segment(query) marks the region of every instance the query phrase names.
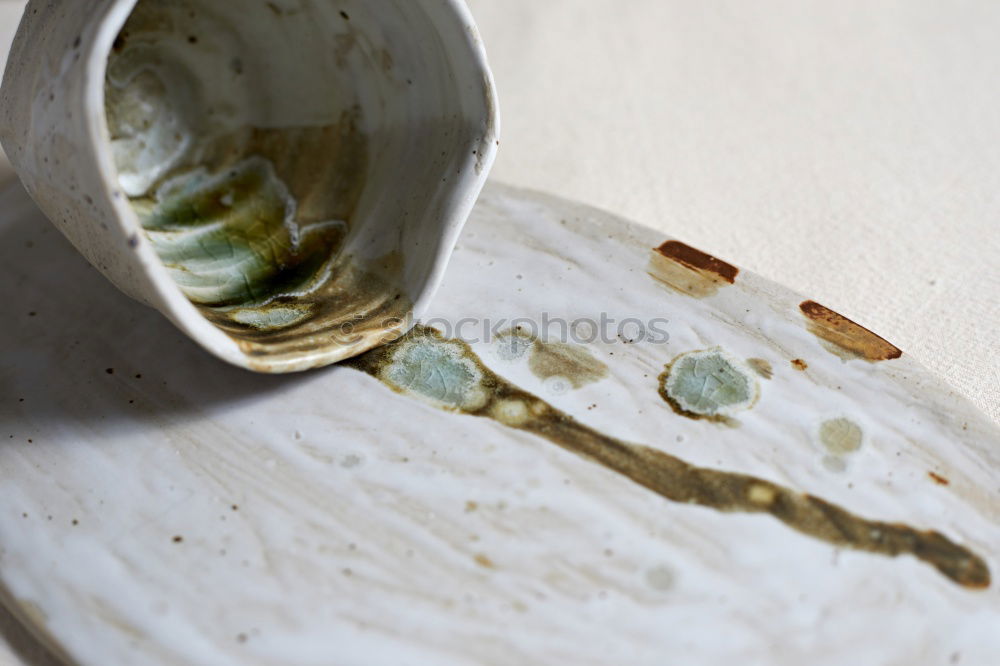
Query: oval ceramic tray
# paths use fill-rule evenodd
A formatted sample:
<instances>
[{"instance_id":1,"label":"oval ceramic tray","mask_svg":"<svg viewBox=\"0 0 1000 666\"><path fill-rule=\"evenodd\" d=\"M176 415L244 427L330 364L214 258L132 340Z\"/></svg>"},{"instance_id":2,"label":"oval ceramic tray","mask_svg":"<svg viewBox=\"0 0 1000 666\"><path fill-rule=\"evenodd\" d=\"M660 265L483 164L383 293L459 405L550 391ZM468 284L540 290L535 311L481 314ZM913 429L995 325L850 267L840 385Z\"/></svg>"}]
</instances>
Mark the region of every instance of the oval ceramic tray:
<instances>
[{"instance_id":1,"label":"oval ceramic tray","mask_svg":"<svg viewBox=\"0 0 1000 666\"><path fill-rule=\"evenodd\" d=\"M678 242L600 212L537 194L492 185L478 203L423 329L346 366L292 376L257 376L215 361L174 330L164 318L117 293L45 222L17 186L3 191L2 292L8 318L0 348L3 442L0 452L0 575L8 604L52 649L81 664L663 664L986 663L1000 651L998 567L1000 435L984 417L888 342L817 304Z\"/></svg>"}]
</instances>

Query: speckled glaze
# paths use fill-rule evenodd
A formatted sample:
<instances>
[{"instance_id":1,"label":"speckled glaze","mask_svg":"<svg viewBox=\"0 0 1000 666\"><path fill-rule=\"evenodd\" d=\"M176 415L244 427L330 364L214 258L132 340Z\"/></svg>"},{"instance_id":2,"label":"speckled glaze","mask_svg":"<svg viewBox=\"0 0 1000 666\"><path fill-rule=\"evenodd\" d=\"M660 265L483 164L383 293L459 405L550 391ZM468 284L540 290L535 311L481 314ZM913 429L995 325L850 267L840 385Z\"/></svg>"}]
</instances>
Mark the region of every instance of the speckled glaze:
<instances>
[{"instance_id":1,"label":"speckled glaze","mask_svg":"<svg viewBox=\"0 0 1000 666\"><path fill-rule=\"evenodd\" d=\"M0 396L0 579L9 605L48 642L80 664L609 664L819 664L992 663L1000 648L1000 558L1000 433L984 416L891 344L776 284L608 214L534 193L490 185L476 206L426 323L444 331L464 320L507 319L492 342L438 341L424 347L404 341L319 373L280 377L251 375L214 363L180 336L165 336L162 319L108 292L66 244L45 229L20 191L2 192L0 258L20 279L0 283L0 294L22 321L0 331L0 371L7 389ZM604 341L535 343L511 321L599 319L602 312L618 321L666 319L667 341L625 335ZM645 476L645 461L677 470L676 478Z\"/></svg>"},{"instance_id":2,"label":"speckled glaze","mask_svg":"<svg viewBox=\"0 0 1000 666\"><path fill-rule=\"evenodd\" d=\"M492 165L497 145L498 117L492 77L473 21L462 0L280 0L234 3L215 0L101 0L93 2L33 0L27 7L11 52L0 96L0 140L31 197L88 260L126 294L157 309L202 346L232 364L275 374L325 365L364 351L425 313L459 233Z\"/></svg>"}]
</instances>

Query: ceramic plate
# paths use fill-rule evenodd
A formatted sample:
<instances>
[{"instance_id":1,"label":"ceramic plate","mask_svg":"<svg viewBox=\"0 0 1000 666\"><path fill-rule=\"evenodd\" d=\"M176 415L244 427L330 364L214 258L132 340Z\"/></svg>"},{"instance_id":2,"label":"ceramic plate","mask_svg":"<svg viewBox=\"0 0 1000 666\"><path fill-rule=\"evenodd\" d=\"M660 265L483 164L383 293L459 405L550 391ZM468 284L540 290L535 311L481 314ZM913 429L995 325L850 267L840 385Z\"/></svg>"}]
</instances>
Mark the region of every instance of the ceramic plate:
<instances>
[{"instance_id":1,"label":"ceramic plate","mask_svg":"<svg viewBox=\"0 0 1000 666\"><path fill-rule=\"evenodd\" d=\"M988 663L1000 650L1000 594L997 590L999 436L992 424L893 345L814 302L681 243L596 210L493 184L478 203L429 316L418 333L345 366L290 376L258 376L215 361L157 314L121 296L64 241L15 186L2 192L0 228L7 324L1 331L0 575L9 605L51 648L80 664L689 664Z\"/></svg>"}]
</instances>

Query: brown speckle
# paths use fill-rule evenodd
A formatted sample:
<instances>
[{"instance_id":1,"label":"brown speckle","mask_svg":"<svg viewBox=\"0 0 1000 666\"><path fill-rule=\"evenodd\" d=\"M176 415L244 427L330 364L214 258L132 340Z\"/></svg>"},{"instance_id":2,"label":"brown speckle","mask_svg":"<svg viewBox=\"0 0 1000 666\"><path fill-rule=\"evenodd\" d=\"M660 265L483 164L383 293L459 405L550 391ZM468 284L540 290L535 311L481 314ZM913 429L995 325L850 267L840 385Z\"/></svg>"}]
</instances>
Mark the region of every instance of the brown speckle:
<instances>
[{"instance_id":1,"label":"brown speckle","mask_svg":"<svg viewBox=\"0 0 1000 666\"><path fill-rule=\"evenodd\" d=\"M677 291L696 298L701 298L713 295L722 287L734 283L739 271L736 267L692 247L678 241L668 241L653 250L647 270L651 276Z\"/></svg>"},{"instance_id":2,"label":"brown speckle","mask_svg":"<svg viewBox=\"0 0 1000 666\"><path fill-rule=\"evenodd\" d=\"M243 633L239 633L236 637L237 642L242 644L247 642L248 638L247 634Z\"/></svg>"},{"instance_id":3,"label":"brown speckle","mask_svg":"<svg viewBox=\"0 0 1000 666\"><path fill-rule=\"evenodd\" d=\"M198 40L197 36L193 35L189 35L191 36L188 36L187 41L191 44L197 44Z\"/></svg>"},{"instance_id":4,"label":"brown speckle","mask_svg":"<svg viewBox=\"0 0 1000 666\"><path fill-rule=\"evenodd\" d=\"M797 358L791 360L790 363L793 369L800 371L804 371L808 368L808 364L802 359Z\"/></svg>"},{"instance_id":5,"label":"brown speckle","mask_svg":"<svg viewBox=\"0 0 1000 666\"><path fill-rule=\"evenodd\" d=\"M345 20L350 20L350 18L348 14L344 11L340 11L340 16Z\"/></svg>"},{"instance_id":6,"label":"brown speckle","mask_svg":"<svg viewBox=\"0 0 1000 666\"><path fill-rule=\"evenodd\" d=\"M949 485L950 481L946 478L938 474L933 471L929 471L928 476L935 482L940 485Z\"/></svg>"},{"instance_id":7,"label":"brown speckle","mask_svg":"<svg viewBox=\"0 0 1000 666\"><path fill-rule=\"evenodd\" d=\"M489 557L484 554L480 553L480 554L475 555L474 559L477 564L485 568L489 568L491 569L495 568L495 564L493 562Z\"/></svg>"},{"instance_id":8,"label":"brown speckle","mask_svg":"<svg viewBox=\"0 0 1000 666\"><path fill-rule=\"evenodd\" d=\"M465 504L465 512L469 513L477 510L478 506L477 502L469 500Z\"/></svg>"},{"instance_id":9,"label":"brown speckle","mask_svg":"<svg viewBox=\"0 0 1000 666\"><path fill-rule=\"evenodd\" d=\"M72 518L71 523L73 526L77 526L79 523L78 519L73 519Z\"/></svg>"},{"instance_id":10,"label":"brown speckle","mask_svg":"<svg viewBox=\"0 0 1000 666\"><path fill-rule=\"evenodd\" d=\"M815 335L829 344L828 350L844 359L860 358L873 362L900 358L902 351L884 339L858 324L814 301L808 300L800 303L800 310L809 321L808 328Z\"/></svg>"},{"instance_id":11,"label":"brown speckle","mask_svg":"<svg viewBox=\"0 0 1000 666\"><path fill-rule=\"evenodd\" d=\"M179 543L183 542L183 537L179 535L177 535L172 538L173 543Z\"/></svg>"},{"instance_id":12,"label":"brown speckle","mask_svg":"<svg viewBox=\"0 0 1000 666\"><path fill-rule=\"evenodd\" d=\"M232 511L237 511L239 510L239 506L237 504L234 504L230 506Z\"/></svg>"}]
</instances>

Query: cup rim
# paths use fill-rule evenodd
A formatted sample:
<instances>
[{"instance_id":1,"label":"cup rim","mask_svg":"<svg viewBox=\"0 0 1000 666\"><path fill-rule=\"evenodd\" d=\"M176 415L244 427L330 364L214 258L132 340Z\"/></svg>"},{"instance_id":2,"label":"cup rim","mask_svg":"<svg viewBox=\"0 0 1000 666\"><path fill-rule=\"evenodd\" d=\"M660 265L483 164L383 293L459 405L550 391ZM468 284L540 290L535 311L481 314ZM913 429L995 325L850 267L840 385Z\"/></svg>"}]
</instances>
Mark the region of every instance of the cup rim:
<instances>
[{"instance_id":1,"label":"cup rim","mask_svg":"<svg viewBox=\"0 0 1000 666\"><path fill-rule=\"evenodd\" d=\"M169 274L147 239L137 215L116 179L117 168L110 150L110 133L105 112L105 81L109 54L120 31L140 0L114 0L98 24L84 67L84 105L88 118L86 140L90 142L106 200L116 217L115 221L126 238L138 240L129 243L153 297L152 305L204 349L228 363L253 371L265 373L287 373L326 366L364 352L378 344L372 341L345 347L329 347L288 357L255 357L245 352L236 340L210 322L184 294ZM483 140L470 139L468 143L479 151L477 168L464 185L453 187L447 198L457 200L450 215L442 221L443 237L430 270L413 302L406 324L406 330L425 313L441 281L459 235L488 177L499 145L500 115L495 83L476 24L464 0L417 0L437 4L454 15L464 30L452 30L451 38L459 41L445 44L446 49L467 60L480 77L486 112L482 120L485 136Z\"/></svg>"}]
</instances>

